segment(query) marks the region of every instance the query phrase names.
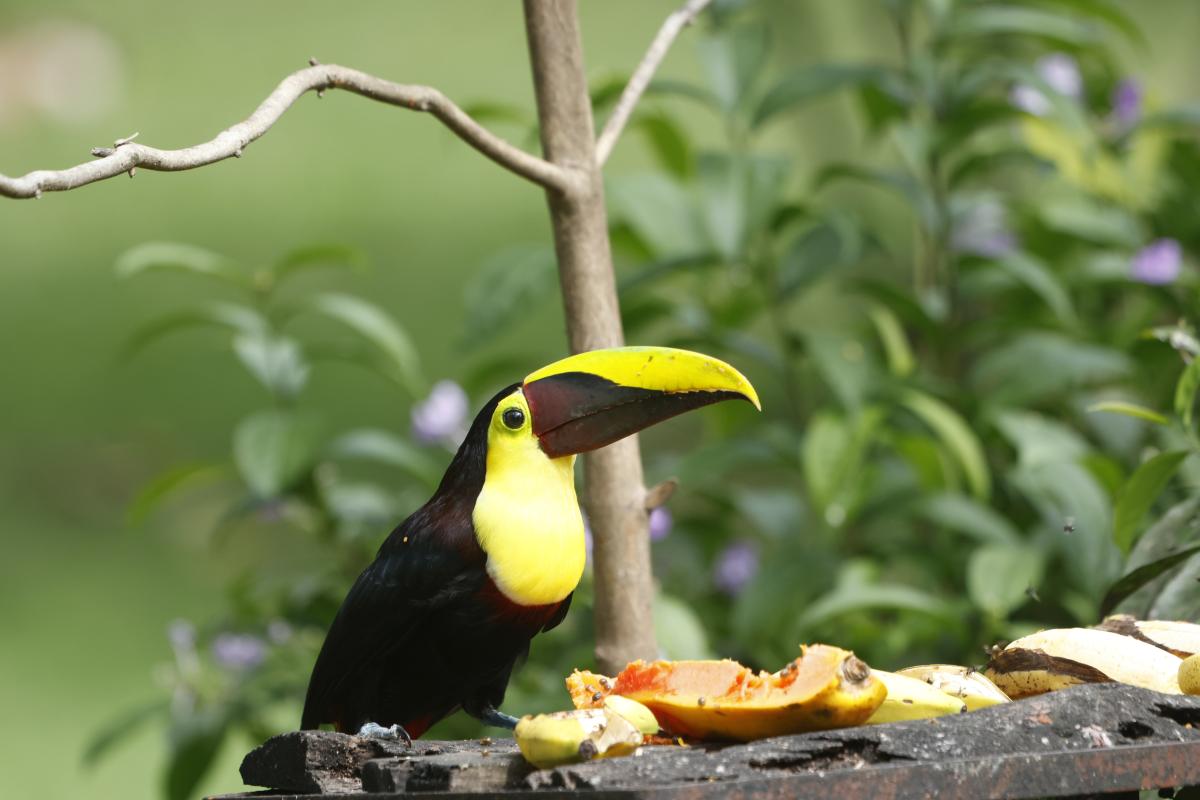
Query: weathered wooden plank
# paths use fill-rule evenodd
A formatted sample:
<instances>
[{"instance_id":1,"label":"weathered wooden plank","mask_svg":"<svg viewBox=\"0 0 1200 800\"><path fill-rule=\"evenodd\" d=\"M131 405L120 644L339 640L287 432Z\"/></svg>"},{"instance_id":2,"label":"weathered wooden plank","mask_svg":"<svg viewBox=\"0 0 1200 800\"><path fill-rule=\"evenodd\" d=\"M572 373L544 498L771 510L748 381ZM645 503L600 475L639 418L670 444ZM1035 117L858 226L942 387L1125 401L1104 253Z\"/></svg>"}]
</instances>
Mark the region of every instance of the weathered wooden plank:
<instances>
[{"instance_id":1,"label":"weathered wooden plank","mask_svg":"<svg viewBox=\"0 0 1200 800\"><path fill-rule=\"evenodd\" d=\"M468 798L483 793L548 800L585 790L590 798L658 798L867 796L871 797L1006 798L1065 796L1200 784L1200 697L1170 696L1118 684L1094 684L953 717L782 737L745 744L642 748L635 756L534 771L523 765L510 740L455 742L417 742L411 752L394 742L360 744L361 740L336 734L285 734L246 757L257 766L242 773L290 795L316 798L350 790L338 798ZM348 778L361 773L362 784Z\"/></svg>"}]
</instances>

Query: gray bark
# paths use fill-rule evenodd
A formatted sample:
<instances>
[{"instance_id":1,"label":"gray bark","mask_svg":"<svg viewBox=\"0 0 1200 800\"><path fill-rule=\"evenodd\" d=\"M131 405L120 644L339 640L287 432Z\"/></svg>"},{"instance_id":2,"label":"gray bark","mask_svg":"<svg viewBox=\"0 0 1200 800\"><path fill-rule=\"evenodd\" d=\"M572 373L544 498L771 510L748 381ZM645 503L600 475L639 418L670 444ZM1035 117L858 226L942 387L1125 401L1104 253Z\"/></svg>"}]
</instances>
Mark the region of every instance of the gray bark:
<instances>
[{"instance_id":1,"label":"gray bark","mask_svg":"<svg viewBox=\"0 0 1200 800\"><path fill-rule=\"evenodd\" d=\"M602 180L596 154L592 114L585 74L576 7L574 0L524 0L524 8L544 156L550 163L573 172L579 177L568 189L547 189L570 347L573 352L624 345L609 239ZM643 474L637 438L633 436L586 456L584 502L594 536L594 555L596 654L599 669L611 673L636 658L651 659L657 656L652 613L653 591Z\"/></svg>"}]
</instances>

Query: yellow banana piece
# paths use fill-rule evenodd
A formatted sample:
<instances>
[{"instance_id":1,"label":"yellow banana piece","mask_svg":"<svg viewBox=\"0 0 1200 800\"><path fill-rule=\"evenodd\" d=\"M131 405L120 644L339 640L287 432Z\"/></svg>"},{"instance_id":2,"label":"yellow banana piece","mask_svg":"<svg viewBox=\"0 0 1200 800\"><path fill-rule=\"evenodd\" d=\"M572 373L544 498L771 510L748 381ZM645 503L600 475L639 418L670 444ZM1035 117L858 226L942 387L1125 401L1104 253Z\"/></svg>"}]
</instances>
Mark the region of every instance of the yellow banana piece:
<instances>
[{"instance_id":1,"label":"yellow banana piece","mask_svg":"<svg viewBox=\"0 0 1200 800\"><path fill-rule=\"evenodd\" d=\"M1191 695L1200 695L1200 653L1184 659L1180 665L1177 678L1181 690L1185 693Z\"/></svg>"},{"instance_id":2,"label":"yellow banana piece","mask_svg":"<svg viewBox=\"0 0 1200 800\"><path fill-rule=\"evenodd\" d=\"M898 670L896 674L923 681L932 687L962 701L971 711L1002 703L1010 702L1010 698L993 682L975 669L957 665L934 664L930 665L920 665Z\"/></svg>"},{"instance_id":3,"label":"yellow banana piece","mask_svg":"<svg viewBox=\"0 0 1200 800\"><path fill-rule=\"evenodd\" d=\"M887 689L887 696L875 712L866 720L866 725L927 718L966 712L968 708L963 699L955 697L930 685L926 681L900 674L874 669L871 673L881 680Z\"/></svg>"},{"instance_id":4,"label":"yellow banana piece","mask_svg":"<svg viewBox=\"0 0 1200 800\"><path fill-rule=\"evenodd\" d=\"M1181 659L1165 650L1132 637L1103 630L1087 628L1047 629L1018 639L993 656L984 674L1010 697L1015 699L1090 682L1121 682L1166 693L1179 694L1178 673Z\"/></svg>"},{"instance_id":5,"label":"yellow banana piece","mask_svg":"<svg viewBox=\"0 0 1200 800\"><path fill-rule=\"evenodd\" d=\"M518 721L513 734L525 759L538 768L545 768L588 760L631 754L642 744L643 736L634 725L622 716L605 708L564 711L525 717Z\"/></svg>"},{"instance_id":6,"label":"yellow banana piece","mask_svg":"<svg viewBox=\"0 0 1200 800\"><path fill-rule=\"evenodd\" d=\"M1186 658L1200 652L1200 624L1182 621L1160 620L1137 620L1129 615L1114 615L1107 618L1096 628L1132 637L1156 646L1181 658Z\"/></svg>"},{"instance_id":7,"label":"yellow banana piece","mask_svg":"<svg viewBox=\"0 0 1200 800\"><path fill-rule=\"evenodd\" d=\"M656 718L649 708L637 701L619 695L611 694L604 698L604 707L619 715L632 724L640 733L652 735L659 732L660 726Z\"/></svg>"}]
</instances>

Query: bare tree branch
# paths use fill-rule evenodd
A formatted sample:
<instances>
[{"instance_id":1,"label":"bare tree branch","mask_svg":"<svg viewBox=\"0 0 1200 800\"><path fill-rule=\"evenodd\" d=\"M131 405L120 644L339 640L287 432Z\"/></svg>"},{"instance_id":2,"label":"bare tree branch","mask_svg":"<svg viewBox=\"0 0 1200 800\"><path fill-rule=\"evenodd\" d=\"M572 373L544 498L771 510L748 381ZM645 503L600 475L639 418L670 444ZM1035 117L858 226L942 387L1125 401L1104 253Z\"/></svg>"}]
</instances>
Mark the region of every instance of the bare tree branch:
<instances>
[{"instance_id":1,"label":"bare tree branch","mask_svg":"<svg viewBox=\"0 0 1200 800\"><path fill-rule=\"evenodd\" d=\"M122 174L132 174L136 167L158 171L178 171L204 166L231 157L240 157L247 146L267 132L289 107L304 93L315 90L319 95L328 89L342 89L385 103L432 114L465 142L501 166L548 189L563 192L571 191L578 181L572 172L514 146L484 128L438 90L425 86L397 84L341 65L314 65L286 77L248 119L225 130L208 142L177 150L163 150L131 142L133 136L119 140L110 148L97 148L92 151L97 160L61 170L39 170L20 177L0 176L0 195L16 198L36 198L46 191L63 191Z\"/></svg>"},{"instance_id":2,"label":"bare tree branch","mask_svg":"<svg viewBox=\"0 0 1200 800\"><path fill-rule=\"evenodd\" d=\"M597 140L596 149L597 162L601 167L606 162L640 98L645 91L678 34L687 26L710 4L712 0L688 0L683 7L669 15L660 28L639 65L633 73Z\"/></svg>"}]
</instances>

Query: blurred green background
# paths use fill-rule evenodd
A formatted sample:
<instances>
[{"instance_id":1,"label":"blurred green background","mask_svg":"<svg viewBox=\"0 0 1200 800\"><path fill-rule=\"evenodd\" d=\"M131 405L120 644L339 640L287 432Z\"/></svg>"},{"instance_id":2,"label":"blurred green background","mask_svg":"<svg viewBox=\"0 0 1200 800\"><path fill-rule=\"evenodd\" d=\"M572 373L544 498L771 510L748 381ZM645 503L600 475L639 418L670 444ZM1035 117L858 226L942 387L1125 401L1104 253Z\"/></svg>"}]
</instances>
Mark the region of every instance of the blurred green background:
<instances>
[{"instance_id":1,"label":"blurred green background","mask_svg":"<svg viewBox=\"0 0 1200 800\"><path fill-rule=\"evenodd\" d=\"M136 175L33 201L0 202L0 337L4 366L0 394L0 732L0 797L151 797L159 794L165 746L158 728L145 728L92 769L79 765L84 744L114 714L164 693L154 665L171 660L165 632L170 620L217 618L226 604L227 551L208 547L211 506L164 512L137 526L127 523L126 508L145 481L173 464L225 457L233 425L263 394L208 333L186 333L124 360L121 346L140 323L195 296L199 283L153 276L132 284L117 280L112 267L119 254L146 239L192 242L253 266L307 243L336 242L362 249L373 268L340 275L333 283L384 306L413 335L429 378L461 378L468 364L492 352L518 348L529 368L564 354L561 311L553 295L540 298L523 323L485 347L464 346L464 287L488 256L514 244L549 241L543 194L464 147L432 120L335 92L320 100L308 95L242 158L189 173ZM401 81L432 84L463 104L486 102L533 107L520 8L485 0L429 2L155 4L125 0L103 3L5 0L0 6L0 168L9 175L79 162L91 148L138 131L141 142L168 148L194 143L248 114L282 76L314 57ZM881 3L806 1L766 3L773 18L773 69L896 52ZM1150 87L1161 107L1195 99L1200 61L1191 32L1200 29L1200 6L1190 0L1123 3L1150 46L1113 42L1121 64ZM757 141L789 159L789 187L804 187L819 164L857 157L865 133L851 97L830 94L778 123ZM633 66L675 0L584 0L581 10L589 75L600 82ZM365 371L336 366L315 373L306 401L325 410L330 429L367 425L406 430L410 400ZM247 742L232 738L200 788L206 792L239 789L236 767ZM720 122L684 103L673 110L698 147L723 141ZM655 164L644 138L628 135L605 171L613 177ZM671 52L661 75L698 81L703 69L690 31ZM898 206L868 193L854 202L888 219ZM495 121L499 133L531 147L526 127ZM66 110L47 100L46 92L76 99ZM908 221L893 220L891 227L906 237ZM755 382L766 368L750 365Z\"/></svg>"}]
</instances>

